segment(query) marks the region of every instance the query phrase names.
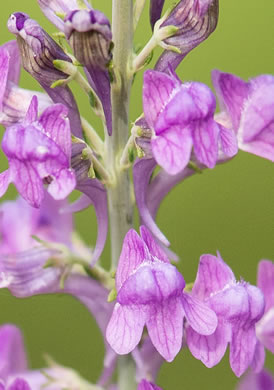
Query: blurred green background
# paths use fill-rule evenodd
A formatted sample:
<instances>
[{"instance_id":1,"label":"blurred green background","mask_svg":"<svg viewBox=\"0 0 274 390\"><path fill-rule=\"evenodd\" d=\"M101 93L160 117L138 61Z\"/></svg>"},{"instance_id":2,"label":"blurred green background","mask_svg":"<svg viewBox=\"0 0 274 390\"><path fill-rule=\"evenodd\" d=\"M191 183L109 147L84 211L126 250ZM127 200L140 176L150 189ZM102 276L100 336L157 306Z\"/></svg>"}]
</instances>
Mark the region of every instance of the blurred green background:
<instances>
[{"instance_id":1,"label":"blurred green background","mask_svg":"<svg viewBox=\"0 0 274 390\"><path fill-rule=\"evenodd\" d=\"M193 281L196 274L199 256L204 253L214 253L219 250L223 258L233 269L237 277L256 283L257 263L261 258L274 259L274 167L271 162L240 152L236 158L228 164L194 177L179 185L164 201L158 216L158 223L172 243L172 249L182 257L179 266L187 282ZM103 355L103 342L94 320L85 309L75 299L65 296L43 296L20 300L11 297L8 291L0 290L0 323L11 322L20 326L23 331L31 367L35 369L44 365L43 353L47 353L62 364L76 368L83 375L94 382L98 377L102 367ZM273 73L274 55L274 0L265 0L261 2L254 0L220 0L220 17L217 29L209 39L189 54L180 66L178 72L182 80L199 80L211 86L210 71L215 68L236 74L245 79L264 73ZM216 368L206 369L201 362L193 358L187 350L182 350L172 364L163 364L157 383L165 389L234 389L237 381L228 364L228 354ZM10 13L17 11L25 12L38 21L48 31L53 33L54 29L39 10L36 0L9 0L1 3L1 43L14 38L6 29L6 22ZM89 245L93 245L96 237L96 223L93 210L76 215L76 227ZM141 94L142 78L140 73L136 79L133 91L130 117L132 121L142 112ZM137 32L135 42L144 44L150 35L147 5ZM97 120L91 115L86 97L76 87L75 91L82 112L94 125L99 127ZM93 0L93 6L100 9L111 18L111 1ZM23 71L20 85L32 89L41 88ZM270 368L274 366L274 358L267 354L266 366ZM7 161L1 154L1 172L7 167ZM109 244L104 253L105 264L109 263ZM6 199L15 197L15 191L11 188L7 194ZM166 1L166 6L170 5L172 1Z\"/></svg>"}]
</instances>

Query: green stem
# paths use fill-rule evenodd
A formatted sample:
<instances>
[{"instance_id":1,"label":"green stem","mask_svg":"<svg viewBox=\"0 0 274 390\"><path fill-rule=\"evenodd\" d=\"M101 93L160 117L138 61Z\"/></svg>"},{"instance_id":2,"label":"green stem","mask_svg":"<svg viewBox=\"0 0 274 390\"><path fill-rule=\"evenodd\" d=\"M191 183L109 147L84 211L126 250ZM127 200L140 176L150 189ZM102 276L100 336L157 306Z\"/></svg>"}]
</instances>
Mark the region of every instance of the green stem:
<instances>
[{"instance_id":1,"label":"green stem","mask_svg":"<svg viewBox=\"0 0 274 390\"><path fill-rule=\"evenodd\" d=\"M107 169L112 175L114 179L114 184L108 190L109 215L110 223L112 270L116 270L120 254L124 237L127 232L132 226L133 213L129 176L128 172L120 169L119 162L122 152L128 140L129 126L129 102L132 79L130 70L132 63L133 31L133 0L113 0L113 22L112 20L114 49L113 54L113 63L116 79L112 84L111 99L112 97L112 119L113 131L111 137L106 136Z\"/></svg>"},{"instance_id":2,"label":"green stem","mask_svg":"<svg viewBox=\"0 0 274 390\"><path fill-rule=\"evenodd\" d=\"M112 27L114 47L113 55L114 81L111 86L112 116L112 136L106 135L106 154L107 168L114 180L114 184L108 188L109 219L110 223L111 253L111 269L116 270L123 242L125 235L132 226L133 220L133 210L131 198L131 187L128 170L121 170L119 161L128 139L129 127L129 106L130 92L132 81L132 73L133 27L133 0L113 0L112 4ZM135 373L135 365L130 355L118 357L118 384L119 390L136 390Z\"/></svg>"}]
</instances>

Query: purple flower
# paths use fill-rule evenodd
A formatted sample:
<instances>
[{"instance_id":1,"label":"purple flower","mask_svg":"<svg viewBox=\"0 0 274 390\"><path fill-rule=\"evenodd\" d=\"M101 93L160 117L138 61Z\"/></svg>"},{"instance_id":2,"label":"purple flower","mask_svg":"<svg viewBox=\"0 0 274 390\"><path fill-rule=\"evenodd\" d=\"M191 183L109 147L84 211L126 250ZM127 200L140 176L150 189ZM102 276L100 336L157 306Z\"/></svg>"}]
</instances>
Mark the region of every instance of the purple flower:
<instances>
[{"instance_id":1,"label":"purple flower","mask_svg":"<svg viewBox=\"0 0 274 390\"><path fill-rule=\"evenodd\" d=\"M151 340L158 352L168 361L172 361L181 348L183 332L183 321L185 316L190 325L199 333L207 335L213 333L217 325L215 313L197 299L184 292L185 282L182 276L175 267L170 264L166 255L156 243L147 229L143 225L140 229L141 237L132 229L127 233L125 237L116 275L117 301L112 316L108 325L106 334L107 340L116 353L123 354L131 352L137 345L141 338L144 326L146 325Z\"/></svg>"},{"instance_id":2,"label":"purple flower","mask_svg":"<svg viewBox=\"0 0 274 390\"><path fill-rule=\"evenodd\" d=\"M143 379L139 384L137 390L162 390L161 388L152 383L147 381L148 380Z\"/></svg>"},{"instance_id":3,"label":"purple flower","mask_svg":"<svg viewBox=\"0 0 274 390\"><path fill-rule=\"evenodd\" d=\"M40 113L46 108L50 106L52 103L51 99L44 93L31 91L18 87L18 83L20 74L20 57L18 47L16 41L10 41L1 46L0 47L0 123L5 126L8 126L18 121L22 120L25 116L34 93L38 96Z\"/></svg>"},{"instance_id":4,"label":"purple flower","mask_svg":"<svg viewBox=\"0 0 274 390\"><path fill-rule=\"evenodd\" d=\"M165 27L171 25L176 26L178 30L176 34L164 40L165 44L178 48L181 53L176 52L173 50L165 50L156 63L155 70L168 73L170 65L175 70L180 63L188 53L206 39L215 30L218 20L219 0L181 0L168 16L166 20L162 23L161 27Z\"/></svg>"},{"instance_id":5,"label":"purple flower","mask_svg":"<svg viewBox=\"0 0 274 390\"><path fill-rule=\"evenodd\" d=\"M258 340L256 347L256 353L253 361L252 366L255 372L259 372L263 368L265 357L265 353L264 348L268 349L274 354L274 265L272 261L266 260L261 260L259 264L258 269L257 285L262 291L264 295L265 301L265 309L264 314L260 320L256 325L256 335Z\"/></svg>"},{"instance_id":6,"label":"purple flower","mask_svg":"<svg viewBox=\"0 0 274 390\"><path fill-rule=\"evenodd\" d=\"M226 350L228 342L230 345L230 364L233 371L237 376L241 376L246 369L251 365L254 356L257 340L255 330L255 326L262 316L264 309L264 300L263 295L258 288L243 281L237 282L232 271L219 255L216 257L212 255L202 255L200 261L197 276L192 291L192 296L202 300L215 312L218 318L218 325L214 333L209 336L200 335L192 328L188 327L186 333L187 344L191 352L196 358L201 360L208 367L212 367L218 363L222 358Z\"/></svg>"},{"instance_id":7,"label":"purple flower","mask_svg":"<svg viewBox=\"0 0 274 390\"><path fill-rule=\"evenodd\" d=\"M76 185L76 181L74 173L70 168L71 140L69 122L67 118L68 111L66 107L60 104L53 105L45 110L38 120L38 100L34 95L24 121L7 128L2 141L2 148L8 159L10 168L0 175L0 197L6 192L9 183L13 182L21 195L26 200L34 207L39 207L44 197L44 190L43 183L48 185L47 190L55 200L63 199L69 195Z\"/></svg>"},{"instance_id":8,"label":"purple flower","mask_svg":"<svg viewBox=\"0 0 274 390\"><path fill-rule=\"evenodd\" d=\"M220 126L213 119L216 104L214 96L211 91L206 85L196 82L191 82L183 84L174 75L170 76L156 71L148 71L144 73L143 104L145 118L149 127L155 131L151 141L152 152L158 164L162 167L170 174L174 175L183 170L187 165L191 156L192 147L197 158L201 163L210 168L215 166L218 156L218 143L220 139L224 152L233 155L238 151L234 134Z\"/></svg>"},{"instance_id":9,"label":"purple flower","mask_svg":"<svg viewBox=\"0 0 274 390\"><path fill-rule=\"evenodd\" d=\"M215 119L225 126L232 129L237 136L239 148L245 151L259 156L274 161L274 77L270 75L261 75L246 82L231 74L225 73L215 70L212 74L212 80L218 96L222 113Z\"/></svg>"},{"instance_id":10,"label":"purple flower","mask_svg":"<svg viewBox=\"0 0 274 390\"><path fill-rule=\"evenodd\" d=\"M71 91L67 85L57 86L51 88L53 82L65 79L68 77L63 71L57 70L52 61L59 60L66 61L70 63L72 62L70 58L62 49L40 26L37 22L29 18L29 16L23 13L16 13L11 15L8 21L8 28L10 32L16 35L17 41L21 56L22 64L25 70L35 78L50 97L54 103L59 103L63 104L67 107L72 133L78 137L82 137L82 130L79 112L77 105Z\"/></svg>"}]
</instances>

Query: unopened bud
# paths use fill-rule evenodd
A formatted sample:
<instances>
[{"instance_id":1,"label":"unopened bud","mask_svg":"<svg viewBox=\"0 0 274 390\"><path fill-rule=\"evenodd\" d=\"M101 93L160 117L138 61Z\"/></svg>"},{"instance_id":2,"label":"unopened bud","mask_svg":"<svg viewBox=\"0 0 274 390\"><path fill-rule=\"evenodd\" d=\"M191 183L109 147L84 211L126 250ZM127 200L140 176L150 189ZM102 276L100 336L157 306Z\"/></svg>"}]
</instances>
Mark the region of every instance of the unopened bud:
<instances>
[{"instance_id":1,"label":"unopened bud","mask_svg":"<svg viewBox=\"0 0 274 390\"><path fill-rule=\"evenodd\" d=\"M74 11L68 14L65 20L65 34L74 52L74 54L78 61L85 66L93 66L102 69L106 69L112 58L111 48L112 50L112 35L109 21L103 13L97 10L91 10L83 9Z\"/></svg>"}]
</instances>

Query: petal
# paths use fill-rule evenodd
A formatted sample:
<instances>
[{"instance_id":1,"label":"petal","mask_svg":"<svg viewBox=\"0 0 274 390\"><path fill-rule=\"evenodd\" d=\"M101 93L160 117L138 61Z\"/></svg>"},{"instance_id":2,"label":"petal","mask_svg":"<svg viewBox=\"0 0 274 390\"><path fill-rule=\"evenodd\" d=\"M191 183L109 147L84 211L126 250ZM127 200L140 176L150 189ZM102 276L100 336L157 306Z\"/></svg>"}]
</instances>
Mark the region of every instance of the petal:
<instances>
[{"instance_id":1,"label":"petal","mask_svg":"<svg viewBox=\"0 0 274 390\"><path fill-rule=\"evenodd\" d=\"M265 305L265 311L267 311L272 307L274 306L274 291L273 287L274 283L274 264L272 261L268 260L262 260L259 262L258 269L257 284L258 286L262 291L264 295L266 307Z\"/></svg>"},{"instance_id":2,"label":"petal","mask_svg":"<svg viewBox=\"0 0 274 390\"><path fill-rule=\"evenodd\" d=\"M274 306L267 311L265 313L259 322L256 323L256 333L257 337L264 346L266 348L272 352L274 355Z\"/></svg>"},{"instance_id":3,"label":"petal","mask_svg":"<svg viewBox=\"0 0 274 390\"><path fill-rule=\"evenodd\" d=\"M21 67L21 63L20 54L17 42L16 40L12 40L7 42L1 46L1 52L2 54L2 49L7 52L11 61L9 61L8 80L15 84L18 84L19 80Z\"/></svg>"},{"instance_id":4,"label":"petal","mask_svg":"<svg viewBox=\"0 0 274 390\"><path fill-rule=\"evenodd\" d=\"M136 269L138 266L146 260L150 260L151 256L145 243L139 236L134 229L130 229L126 235L124 239L123 245L117 269L116 276L116 283L117 291L119 291L123 284L128 278Z\"/></svg>"},{"instance_id":5,"label":"petal","mask_svg":"<svg viewBox=\"0 0 274 390\"><path fill-rule=\"evenodd\" d=\"M159 115L164 108L168 103L180 85L176 79L167 75L163 73L154 71L153 70L149 70L144 73L143 96L143 107L146 121L151 129L155 128L155 124Z\"/></svg>"},{"instance_id":6,"label":"petal","mask_svg":"<svg viewBox=\"0 0 274 390\"><path fill-rule=\"evenodd\" d=\"M160 304L167 299L180 296L185 285L184 280L182 276L173 265L156 260L154 261L144 261L140 267L131 275L127 278L118 292L117 301L124 305L138 304L147 305L159 303Z\"/></svg>"},{"instance_id":7,"label":"petal","mask_svg":"<svg viewBox=\"0 0 274 390\"><path fill-rule=\"evenodd\" d=\"M59 211L62 213L74 213L79 212L89 207L92 203L90 199L87 195L83 194L75 201L69 204L67 204Z\"/></svg>"},{"instance_id":8,"label":"petal","mask_svg":"<svg viewBox=\"0 0 274 390\"><path fill-rule=\"evenodd\" d=\"M255 90L250 95L244 109L242 116L238 134L239 138L240 147L246 151L268 159L274 162L274 97L273 99L274 91L274 77L270 76L261 76L264 82L257 81Z\"/></svg>"},{"instance_id":9,"label":"petal","mask_svg":"<svg viewBox=\"0 0 274 390\"><path fill-rule=\"evenodd\" d=\"M198 270L195 282L192 290L192 294L202 299L209 298L210 294L222 290L226 285L235 281L235 277L232 271L219 255L218 257L209 254L207 255L203 255L200 257L200 261Z\"/></svg>"},{"instance_id":10,"label":"petal","mask_svg":"<svg viewBox=\"0 0 274 390\"><path fill-rule=\"evenodd\" d=\"M27 360L24 348L23 338L20 329L13 325L8 324L0 326L0 379L6 380L9 376L14 375L18 373L27 369Z\"/></svg>"},{"instance_id":11,"label":"petal","mask_svg":"<svg viewBox=\"0 0 274 390\"><path fill-rule=\"evenodd\" d=\"M21 378L16 378L13 383L8 387L8 390L31 390L30 386L29 385L25 380Z\"/></svg>"},{"instance_id":12,"label":"petal","mask_svg":"<svg viewBox=\"0 0 274 390\"><path fill-rule=\"evenodd\" d=\"M75 188L76 184L76 180L74 172L70 169L62 169L58 172L50 175L53 176L54 180L50 183L48 187L48 191L54 199L59 200L65 199Z\"/></svg>"},{"instance_id":13,"label":"petal","mask_svg":"<svg viewBox=\"0 0 274 390\"><path fill-rule=\"evenodd\" d=\"M237 77L231 74L227 73L223 73L215 69L212 73L212 82L217 94L221 109L227 111L231 119L233 126L234 131L237 131L239 126L241 116L245 100L248 98L250 88L249 84Z\"/></svg>"},{"instance_id":14,"label":"petal","mask_svg":"<svg viewBox=\"0 0 274 390\"><path fill-rule=\"evenodd\" d=\"M85 194L87 197L86 201L89 200L94 207L97 219L97 239L94 251L92 256L91 263L91 267L95 264L101 255L104 248L107 237L108 229L108 216L107 199L107 195L106 191L104 187L100 181L96 179L88 179L83 182L77 184L77 189Z\"/></svg>"},{"instance_id":15,"label":"petal","mask_svg":"<svg viewBox=\"0 0 274 390\"><path fill-rule=\"evenodd\" d=\"M172 93L172 98L167 102L166 106L162 108L154 127L157 135L174 125L182 125L187 126L191 121L204 119L209 116L213 116L216 105L215 97L209 87L204 84L197 82L192 82L181 85Z\"/></svg>"},{"instance_id":16,"label":"petal","mask_svg":"<svg viewBox=\"0 0 274 390\"><path fill-rule=\"evenodd\" d=\"M192 146L192 142L191 127L186 127L182 128L182 126L173 126L168 129L155 138L151 140L153 154L158 164L169 174L174 175L178 173L184 169L188 163L190 159L191 152Z\"/></svg>"},{"instance_id":17,"label":"petal","mask_svg":"<svg viewBox=\"0 0 274 390\"><path fill-rule=\"evenodd\" d=\"M145 226L141 226L140 229L140 233L142 238L147 246L149 251L151 255L164 262L169 263L169 260L165 252L157 243L150 232Z\"/></svg>"},{"instance_id":18,"label":"petal","mask_svg":"<svg viewBox=\"0 0 274 390\"><path fill-rule=\"evenodd\" d=\"M201 335L189 326L186 331L186 337L187 345L190 351L195 358L201 360L206 367L210 368L216 365L220 362L224 355L229 341L231 337L231 326L220 320L216 329L214 333L208 336Z\"/></svg>"},{"instance_id":19,"label":"petal","mask_svg":"<svg viewBox=\"0 0 274 390\"><path fill-rule=\"evenodd\" d=\"M2 112L3 108L3 101L7 85L8 78L9 64L9 56L6 50L3 49L3 47L0 47L0 109Z\"/></svg>"},{"instance_id":20,"label":"petal","mask_svg":"<svg viewBox=\"0 0 274 390\"><path fill-rule=\"evenodd\" d=\"M265 370L262 370L259 374L255 374L255 373L251 371L245 376L243 380L242 379L237 387L237 390L269 390L274 388L274 379L273 375L269 372Z\"/></svg>"},{"instance_id":21,"label":"petal","mask_svg":"<svg viewBox=\"0 0 274 390\"><path fill-rule=\"evenodd\" d=\"M170 245L167 239L160 230L157 225L154 218L150 213L147 204L147 191L150 179L156 164L155 159L149 159L143 158L141 159L137 159L133 167L133 173L134 187L136 202L140 215L143 224L147 226L155 237L166 246Z\"/></svg>"},{"instance_id":22,"label":"petal","mask_svg":"<svg viewBox=\"0 0 274 390\"><path fill-rule=\"evenodd\" d=\"M158 19L160 19L161 15L165 0L150 0L150 23L153 31L154 26Z\"/></svg>"},{"instance_id":23,"label":"petal","mask_svg":"<svg viewBox=\"0 0 274 390\"><path fill-rule=\"evenodd\" d=\"M217 326L218 320L216 315L214 311L210 309L207 305L195 297L189 294L184 293L182 297L183 308L185 313L186 318L189 324L194 330L200 334L207 335L212 334L215 330Z\"/></svg>"},{"instance_id":24,"label":"petal","mask_svg":"<svg viewBox=\"0 0 274 390\"><path fill-rule=\"evenodd\" d=\"M45 292L48 293L52 287L58 283L60 272L60 270L54 267L44 268L45 263L49 258L58 254L58 252L41 247L37 247L12 255L6 256L1 259L1 264L3 268L2 274L11 279L8 287L12 294L17 297L27 297Z\"/></svg>"},{"instance_id":25,"label":"petal","mask_svg":"<svg viewBox=\"0 0 274 390\"><path fill-rule=\"evenodd\" d=\"M149 337L146 337L140 347L135 349L132 353L134 359L136 364L136 380L140 380L150 374L150 378L155 381L159 370L164 361L161 355L157 351L153 345Z\"/></svg>"},{"instance_id":26,"label":"petal","mask_svg":"<svg viewBox=\"0 0 274 390\"><path fill-rule=\"evenodd\" d=\"M216 164L218 156L218 146L219 126L214 120L210 118L210 119L202 121L197 121L194 128L193 133L193 137L194 151L196 156L198 160L209 168L214 168Z\"/></svg>"},{"instance_id":27,"label":"petal","mask_svg":"<svg viewBox=\"0 0 274 390\"><path fill-rule=\"evenodd\" d=\"M257 340L255 350L253 359L252 364L252 369L255 373L259 373L263 369L265 360L265 349L263 345L259 340Z\"/></svg>"},{"instance_id":28,"label":"petal","mask_svg":"<svg viewBox=\"0 0 274 390\"><path fill-rule=\"evenodd\" d=\"M68 109L62 104L56 104L47 108L42 114L39 119L39 122L42 126L46 134L61 148L68 159L70 159L71 151L71 135L69 122L67 118L68 113Z\"/></svg>"},{"instance_id":29,"label":"petal","mask_svg":"<svg viewBox=\"0 0 274 390\"><path fill-rule=\"evenodd\" d=\"M145 321L146 316L141 307L137 306L130 306L132 307L122 306L118 302L114 308L111 318L107 327L106 333L106 337L108 342L115 352L119 354L126 354L132 351L136 347L139 342L141 338Z\"/></svg>"},{"instance_id":30,"label":"petal","mask_svg":"<svg viewBox=\"0 0 274 390\"><path fill-rule=\"evenodd\" d=\"M162 390L161 388L152 383L147 381L148 380L143 379L139 384L137 390Z\"/></svg>"},{"instance_id":31,"label":"petal","mask_svg":"<svg viewBox=\"0 0 274 390\"><path fill-rule=\"evenodd\" d=\"M42 201L44 197L44 190L41 179L34 168L29 164L15 160L9 160L10 164L10 169L12 173L12 180L21 196L32 206L37 208L40 207Z\"/></svg>"},{"instance_id":32,"label":"petal","mask_svg":"<svg viewBox=\"0 0 274 390\"><path fill-rule=\"evenodd\" d=\"M36 121L38 117L38 99L35 95L33 96L27 111L26 115L24 119L24 124L27 125L32 123Z\"/></svg>"},{"instance_id":33,"label":"petal","mask_svg":"<svg viewBox=\"0 0 274 390\"><path fill-rule=\"evenodd\" d=\"M9 169L0 174L0 197L2 197L6 192L9 185L11 181L10 169L9 171Z\"/></svg>"},{"instance_id":34,"label":"petal","mask_svg":"<svg viewBox=\"0 0 274 390\"><path fill-rule=\"evenodd\" d=\"M253 360L256 345L256 341L257 341L254 327L249 327L251 328L246 329L242 326L233 330L232 339L230 343L230 364L233 371L238 378L245 372L252 362Z\"/></svg>"},{"instance_id":35,"label":"petal","mask_svg":"<svg viewBox=\"0 0 274 390\"><path fill-rule=\"evenodd\" d=\"M184 314L181 301L179 297L175 298L172 298L166 301L162 304L151 305L149 309L148 318L146 323L148 332L152 342L158 352L162 355L164 359L170 362L173 360L180 350L182 345L183 327L183 320Z\"/></svg>"},{"instance_id":36,"label":"petal","mask_svg":"<svg viewBox=\"0 0 274 390\"><path fill-rule=\"evenodd\" d=\"M219 124L219 130L220 128L219 137L220 135L221 148L225 155L229 157L232 157L238 153L238 144L237 139L234 132L232 130L228 129L223 126Z\"/></svg>"}]
</instances>

